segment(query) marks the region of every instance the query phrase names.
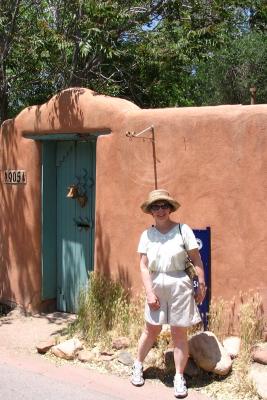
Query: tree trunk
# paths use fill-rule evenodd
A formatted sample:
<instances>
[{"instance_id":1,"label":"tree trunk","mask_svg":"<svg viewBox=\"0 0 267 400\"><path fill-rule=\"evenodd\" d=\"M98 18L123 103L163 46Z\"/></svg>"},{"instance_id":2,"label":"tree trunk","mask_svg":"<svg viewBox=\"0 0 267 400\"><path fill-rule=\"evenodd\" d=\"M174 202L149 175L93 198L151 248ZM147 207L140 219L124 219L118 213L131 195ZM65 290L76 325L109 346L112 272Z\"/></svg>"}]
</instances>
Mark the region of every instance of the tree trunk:
<instances>
[{"instance_id":1,"label":"tree trunk","mask_svg":"<svg viewBox=\"0 0 267 400\"><path fill-rule=\"evenodd\" d=\"M6 91L1 90L0 93L0 124L1 126L2 122L8 118L8 95Z\"/></svg>"},{"instance_id":2,"label":"tree trunk","mask_svg":"<svg viewBox=\"0 0 267 400\"><path fill-rule=\"evenodd\" d=\"M3 63L0 66L0 123L1 125L3 121L8 118L8 92L6 79L5 70Z\"/></svg>"}]
</instances>

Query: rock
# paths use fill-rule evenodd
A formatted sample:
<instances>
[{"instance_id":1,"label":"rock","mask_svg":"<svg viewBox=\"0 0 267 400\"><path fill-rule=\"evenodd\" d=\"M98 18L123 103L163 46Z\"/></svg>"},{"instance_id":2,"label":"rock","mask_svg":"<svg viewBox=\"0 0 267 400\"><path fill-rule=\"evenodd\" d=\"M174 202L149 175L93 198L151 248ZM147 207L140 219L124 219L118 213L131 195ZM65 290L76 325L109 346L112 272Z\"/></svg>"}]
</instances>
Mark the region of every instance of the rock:
<instances>
[{"instance_id":1,"label":"rock","mask_svg":"<svg viewBox=\"0 0 267 400\"><path fill-rule=\"evenodd\" d=\"M119 337L115 339L114 339L112 343L112 348L119 350L124 349L129 347L130 343L129 339L126 337Z\"/></svg>"},{"instance_id":2,"label":"rock","mask_svg":"<svg viewBox=\"0 0 267 400\"><path fill-rule=\"evenodd\" d=\"M113 356L114 354L114 352L112 352L104 350L103 352L102 350L100 354L106 356Z\"/></svg>"},{"instance_id":3,"label":"rock","mask_svg":"<svg viewBox=\"0 0 267 400\"><path fill-rule=\"evenodd\" d=\"M98 359L102 361L111 361L115 359L116 357L116 356L113 352L105 351L101 351L100 355L99 355Z\"/></svg>"},{"instance_id":4,"label":"rock","mask_svg":"<svg viewBox=\"0 0 267 400\"><path fill-rule=\"evenodd\" d=\"M191 357L189 357L186 365L184 373L189 376L192 377L198 376L199 374L199 368ZM175 372L175 367L174 360L173 349L167 349L164 353L164 359L166 368L168 371L172 371Z\"/></svg>"},{"instance_id":5,"label":"rock","mask_svg":"<svg viewBox=\"0 0 267 400\"><path fill-rule=\"evenodd\" d=\"M267 349L261 348L262 347L257 347L253 349L252 353L252 357L253 361L254 361L261 364L267 365Z\"/></svg>"},{"instance_id":6,"label":"rock","mask_svg":"<svg viewBox=\"0 0 267 400\"><path fill-rule=\"evenodd\" d=\"M36 347L38 353L43 354L47 353L56 343L56 341L54 337L52 337L45 341L41 341Z\"/></svg>"},{"instance_id":7,"label":"rock","mask_svg":"<svg viewBox=\"0 0 267 400\"><path fill-rule=\"evenodd\" d=\"M104 361L111 361L115 359L116 357L116 355L114 354L102 354L99 356L99 360Z\"/></svg>"},{"instance_id":8,"label":"rock","mask_svg":"<svg viewBox=\"0 0 267 400\"><path fill-rule=\"evenodd\" d=\"M190 357L189 356L184 372L185 374L190 377L195 377L199 375L200 370L198 366L196 364L194 360Z\"/></svg>"},{"instance_id":9,"label":"rock","mask_svg":"<svg viewBox=\"0 0 267 400\"><path fill-rule=\"evenodd\" d=\"M254 385L256 390L258 394L263 400L267 400L267 378L266 380L267 372L267 366L265 365L260 364L256 363L252 363L250 367L248 375Z\"/></svg>"},{"instance_id":10,"label":"rock","mask_svg":"<svg viewBox=\"0 0 267 400\"><path fill-rule=\"evenodd\" d=\"M240 351L241 340L240 337L234 336L229 336L223 340L223 345L227 352L231 358L236 358L238 355Z\"/></svg>"},{"instance_id":11,"label":"rock","mask_svg":"<svg viewBox=\"0 0 267 400\"><path fill-rule=\"evenodd\" d=\"M85 350L81 350L80 352L79 350L78 356L78 360L82 362L89 362L95 359L96 359L96 355L91 351Z\"/></svg>"},{"instance_id":12,"label":"rock","mask_svg":"<svg viewBox=\"0 0 267 400\"><path fill-rule=\"evenodd\" d=\"M52 347L51 351L55 356L69 360L71 360L75 358L78 352L78 351L83 349L83 345L82 344L78 339L74 338L63 342L57 345Z\"/></svg>"},{"instance_id":13,"label":"rock","mask_svg":"<svg viewBox=\"0 0 267 400\"><path fill-rule=\"evenodd\" d=\"M157 363L157 361L159 357L156 351L152 348L149 352L146 358L145 359L145 363L147 366L151 366Z\"/></svg>"},{"instance_id":14,"label":"rock","mask_svg":"<svg viewBox=\"0 0 267 400\"><path fill-rule=\"evenodd\" d=\"M92 348L91 352L95 357L96 358L100 356L101 352L100 348L98 346L94 346L96 347Z\"/></svg>"},{"instance_id":15,"label":"rock","mask_svg":"<svg viewBox=\"0 0 267 400\"><path fill-rule=\"evenodd\" d=\"M19 318L27 316L28 314L24 308L19 306L20 305L18 305L9 312L8 315L9 318Z\"/></svg>"},{"instance_id":16,"label":"rock","mask_svg":"<svg viewBox=\"0 0 267 400\"><path fill-rule=\"evenodd\" d=\"M213 333L208 331L196 333L189 340L189 353L190 355L198 366L206 371L215 373L216 374L224 376L228 374L231 368L232 364L231 358L217 338Z\"/></svg>"},{"instance_id":17,"label":"rock","mask_svg":"<svg viewBox=\"0 0 267 400\"><path fill-rule=\"evenodd\" d=\"M173 353L173 349L167 349L164 353L164 360L166 368L169 371L175 371L174 357Z\"/></svg>"},{"instance_id":18,"label":"rock","mask_svg":"<svg viewBox=\"0 0 267 400\"><path fill-rule=\"evenodd\" d=\"M118 356L118 361L123 364L126 365L130 366L133 365L134 360L133 359L130 353L125 351L121 351Z\"/></svg>"}]
</instances>

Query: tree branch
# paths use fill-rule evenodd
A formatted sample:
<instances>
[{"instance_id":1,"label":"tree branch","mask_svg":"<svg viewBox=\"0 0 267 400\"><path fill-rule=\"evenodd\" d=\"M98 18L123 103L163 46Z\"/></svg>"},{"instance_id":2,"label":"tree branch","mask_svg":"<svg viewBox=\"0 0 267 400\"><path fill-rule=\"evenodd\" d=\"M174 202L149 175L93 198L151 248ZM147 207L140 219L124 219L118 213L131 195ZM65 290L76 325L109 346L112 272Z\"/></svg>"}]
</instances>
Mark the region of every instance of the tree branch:
<instances>
[{"instance_id":1,"label":"tree branch","mask_svg":"<svg viewBox=\"0 0 267 400\"><path fill-rule=\"evenodd\" d=\"M12 16L9 29L6 35L6 39L4 43L4 46L3 51L1 57L3 61L7 56L11 48L12 36L14 32L16 24L16 19L18 14L20 3L21 0L15 0L11 12Z\"/></svg>"}]
</instances>

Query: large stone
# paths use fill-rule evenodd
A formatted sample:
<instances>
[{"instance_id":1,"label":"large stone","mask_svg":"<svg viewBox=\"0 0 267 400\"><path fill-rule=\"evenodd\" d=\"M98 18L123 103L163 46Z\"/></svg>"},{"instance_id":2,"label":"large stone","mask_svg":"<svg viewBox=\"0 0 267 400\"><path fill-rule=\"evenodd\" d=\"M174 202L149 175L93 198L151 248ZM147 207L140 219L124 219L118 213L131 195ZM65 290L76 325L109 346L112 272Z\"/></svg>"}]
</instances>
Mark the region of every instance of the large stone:
<instances>
[{"instance_id":1,"label":"large stone","mask_svg":"<svg viewBox=\"0 0 267 400\"><path fill-rule=\"evenodd\" d=\"M263 400L267 400L267 378L266 380L267 374L267 366L265 365L260 364L256 363L252 363L250 367L248 375L251 380L253 383L258 394Z\"/></svg>"},{"instance_id":2,"label":"large stone","mask_svg":"<svg viewBox=\"0 0 267 400\"><path fill-rule=\"evenodd\" d=\"M152 366L156 364L160 356L159 355L155 349L153 347L149 352L145 359L145 364L148 366Z\"/></svg>"},{"instance_id":3,"label":"large stone","mask_svg":"<svg viewBox=\"0 0 267 400\"><path fill-rule=\"evenodd\" d=\"M123 364L129 366L133 365L134 360L133 359L130 353L125 351L121 351L118 356L118 361Z\"/></svg>"},{"instance_id":4,"label":"large stone","mask_svg":"<svg viewBox=\"0 0 267 400\"><path fill-rule=\"evenodd\" d=\"M81 350L80 352L79 350L78 356L78 360L84 363L87 362L89 362L95 360L97 358L95 354L91 351L85 350Z\"/></svg>"},{"instance_id":5,"label":"large stone","mask_svg":"<svg viewBox=\"0 0 267 400\"><path fill-rule=\"evenodd\" d=\"M164 353L164 357L165 365L166 369L170 372L171 371L175 372L175 367L174 358L173 349L167 349ZM186 365L184 373L189 376L192 377L198 376L199 372L199 368L191 357L189 357Z\"/></svg>"},{"instance_id":6,"label":"large stone","mask_svg":"<svg viewBox=\"0 0 267 400\"><path fill-rule=\"evenodd\" d=\"M119 338L115 338L112 343L112 348L119 350L124 349L129 347L130 343L129 338L125 337L117 337Z\"/></svg>"},{"instance_id":7,"label":"large stone","mask_svg":"<svg viewBox=\"0 0 267 400\"><path fill-rule=\"evenodd\" d=\"M102 361L110 361L114 360L117 356L112 352L108 351L101 351L100 355L99 355L98 359Z\"/></svg>"},{"instance_id":8,"label":"large stone","mask_svg":"<svg viewBox=\"0 0 267 400\"><path fill-rule=\"evenodd\" d=\"M51 352L56 356L64 359L71 360L75 358L78 352L78 351L83 349L83 346L79 339L74 338L63 342L57 345L52 347Z\"/></svg>"},{"instance_id":9,"label":"large stone","mask_svg":"<svg viewBox=\"0 0 267 400\"><path fill-rule=\"evenodd\" d=\"M241 340L240 337L234 336L229 336L223 340L223 347L224 347L231 358L236 358L238 355L240 351Z\"/></svg>"},{"instance_id":10,"label":"large stone","mask_svg":"<svg viewBox=\"0 0 267 400\"><path fill-rule=\"evenodd\" d=\"M47 353L56 343L56 341L54 337L52 337L45 341L41 341L36 347L38 353L43 354Z\"/></svg>"},{"instance_id":11,"label":"large stone","mask_svg":"<svg viewBox=\"0 0 267 400\"><path fill-rule=\"evenodd\" d=\"M185 374L190 377L195 377L199 375L200 371L199 367L196 364L194 360L190 357L189 356L184 372Z\"/></svg>"},{"instance_id":12,"label":"large stone","mask_svg":"<svg viewBox=\"0 0 267 400\"><path fill-rule=\"evenodd\" d=\"M261 348L263 347L257 347L253 349L252 353L252 357L253 361L266 365L267 365L267 349Z\"/></svg>"},{"instance_id":13,"label":"large stone","mask_svg":"<svg viewBox=\"0 0 267 400\"><path fill-rule=\"evenodd\" d=\"M199 367L209 372L224 376L228 374L231 368L232 364L231 358L217 338L213 333L208 331L196 333L189 340L189 353Z\"/></svg>"},{"instance_id":14,"label":"large stone","mask_svg":"<svg viewBox=\"0 0 267 400\"><path fill-rule=\"evenodd\" d=\"M165 366L168 371L175 371L174 357L173 350L174 349L167 349L164 353L164 358Z\"/></svg>"}]
</instances>

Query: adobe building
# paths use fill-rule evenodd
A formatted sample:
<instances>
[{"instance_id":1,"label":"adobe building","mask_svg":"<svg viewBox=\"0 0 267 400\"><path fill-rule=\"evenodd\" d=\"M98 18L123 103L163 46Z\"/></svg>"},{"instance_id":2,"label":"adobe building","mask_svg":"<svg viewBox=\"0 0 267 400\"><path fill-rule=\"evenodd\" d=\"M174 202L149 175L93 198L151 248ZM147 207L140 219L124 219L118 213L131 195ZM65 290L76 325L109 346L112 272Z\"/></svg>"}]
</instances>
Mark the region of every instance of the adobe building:
<instances>
[{"instance_id":1,"label":"adobe building","mask_svg":"<svg viewBox=\"0 0 267 400\"><path fill-rule=\"evenodd\" d=\"M141 232L152 223L152 218L142 213L140 205L154 187L167 189L180 203L181 207L173 216L175 220L185 222L195 229L210 228L211 238L211 257L210 288L212 297L230 299L241 291L256 289L267 301L267 279L265 257L267 237L267 150L267 105L231 105L191 108L141 109L129 101L96 94L89 89L73 88L59 93L45 104L24 109L17 117L2 124L0 147L0 303L18 304L30 311L44 310L52 305L57 309L69 312L75 311L80 288L86 284L88 271L95 270L119 280L136 293L142 289L136 250Z\"/></svg>"}]
</instances>

